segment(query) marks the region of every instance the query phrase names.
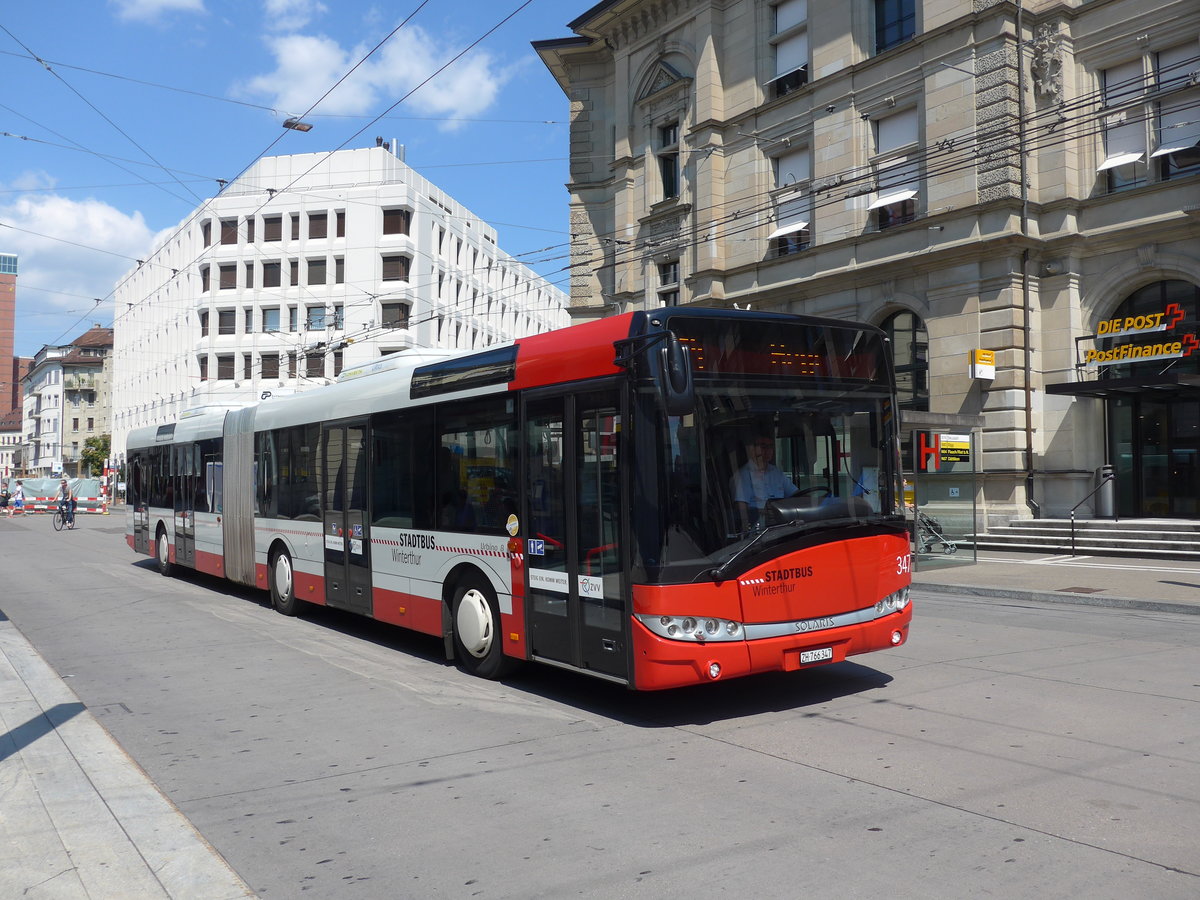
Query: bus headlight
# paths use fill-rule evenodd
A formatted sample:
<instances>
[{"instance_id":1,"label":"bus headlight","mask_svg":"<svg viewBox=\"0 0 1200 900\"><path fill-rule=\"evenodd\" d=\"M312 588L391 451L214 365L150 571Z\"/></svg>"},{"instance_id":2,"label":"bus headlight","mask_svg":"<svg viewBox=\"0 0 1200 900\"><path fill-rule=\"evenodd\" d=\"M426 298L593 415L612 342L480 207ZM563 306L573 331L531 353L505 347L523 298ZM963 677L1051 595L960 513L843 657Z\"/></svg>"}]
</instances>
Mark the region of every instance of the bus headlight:
<instances>
[{"instance_id":1,"label":"bus headlight","mask_svg":"<svg viewBox=\"0 0 1200 900\"><path fill-rule=\"evenodd\" d=\"M907 607L910 601L909 596L909 588L905 587L900 590L886 596L875 604L875 609L877 616L885 615L902 610Z\"/></svg>"},{"instance_id":2,"label":"bus headlight","mask_svg":"<svg viewBox=\"0 0 1200 900\"><path fill-rule=\"evenodd\" d=\"M741 622L712 617L650 615L636 614L636 618L653 633L659 636L673 640L702 642L711 641L738 641L744 639Z\"/></svg>"}]
</instances>

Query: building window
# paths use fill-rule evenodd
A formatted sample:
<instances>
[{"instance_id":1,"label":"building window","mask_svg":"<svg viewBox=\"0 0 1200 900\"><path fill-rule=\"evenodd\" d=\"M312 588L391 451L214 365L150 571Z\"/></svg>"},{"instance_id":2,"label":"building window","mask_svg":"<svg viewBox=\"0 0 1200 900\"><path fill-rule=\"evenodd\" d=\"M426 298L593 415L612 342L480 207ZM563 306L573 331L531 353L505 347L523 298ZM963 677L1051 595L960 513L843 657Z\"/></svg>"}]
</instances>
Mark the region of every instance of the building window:
<instances>
[{"instance_id":1,"label":"building window","mask_svg":"<svg viewBox=\"0 0 1200 900\"><path fill-rule=\"evenodd\" d=\"M307 259L307 282L309 286L322 285L326 284L327 266L327 262L325 258Z\"/></svg>"},{"instance_id":2,"label":"building window","mask_svg":"<svg viewBox=\"0 0 1200 900\"><path fill-rule=\"evenodd\" d=\"M889 338L893 354L897 386L898 405L902 409L917 411L930 411L928 379L929 367L928 336L923 321L910 311L901 311L888 318L881 326Z\"/></svg>"},{"instance_id":3,"label":"building window","mask_svg":"<svg viewBox=\"0 0 1200 900\"><path fill-rule=\"evenodd\" d=\"M201 310L199 313L199 319L201 331L201 336L204 337L208 336L209 314L207 310Z\"/></svg>"},{"instance_id":4,"label":"building window","mask_svg":"<svg viewBox=\"0 0 1200 900\"><path fill-rule=\"evenodd\" d=\"M211 245L212 241L212 224L211 220L206 220L201 223L202 246L207 247Z\"/></svg>"},{"instance_id":5,"label":"building window","mask_svg":"<svg viewBox=\"0 0 1200 900\"><path fill-rule=\"evenodd\" d=\"M386 235L406 235L410 234L411 212L406 209L383 209L383 220L382 233Z\"/></svg>"},{"instance_id":6,"label":"building window","mask_svg":"<svg viewBox=\"0 0 1200 900\"><path fill-rule=\"evenodd\" d=\"M679 302L679 289L680 275L678 258L657 263L658 287L657 295L661 306L677 306Z\"/></svg>"},{"instance_id":7,"label":"building window","mask_svg":"<svg viewBox=\"0 0 1200 900\"><path fill-rule=\"evenodd\" d=\"M236 310L232 309L223 309L218 311L218 335L232 335L236 333Z\"/></svg>"},{"instance_id":8,"label":"building window","mask_svg":"<svg viewBox=\"0 0 1200 900\"><path fill-rule=\"evenodd\" d=\"M254 277L254 262L247 262L244 264L245 280L245 288L253 288L255 280Z\"/></svg>"},{"instance_id":9,"label":"building window","mask_svg":"<svg viewBox=\"0 0 1200 900\"><path fill-rule=\"evenodd\" d=\"M322 351L313 351L305 354L305 373L307 377L312 378L324 377L324 368L325 356Z\"/></svg>"},{"instance_id":10,"label":"building window","mask_svg":"<svg viewBox=\"0 0 1200 900\"><path fill-rule=\"evenodd\" d=\"M265 288L281 286L281 263L277 261L267 261L262 263L262 286Z\"/></svg>"},{"instance_id":11,"label":"building window","mask_svg":"<svg viewBox=\"0 0 1200 900\"><path fill-rule=\"evenodd\" d=\"M288 376L292 378L297 377L297 355L294 351L288 353Z\"/></svg>"},{"instance_id":12,"label":"building window","mask_svg":"<svg viewBox=\"0 0 1200 900\"><path fill-rule=\"evenodd\" d=\"M234 245L238 243L237 219L225 219L220 221L220 243L223 245Z\"/></svg>"},{"instance_id":13,"label":"building window","mask_svg":"<svg viewBox=\"0 0 1200 900\"><path fill-rule=\"evenodd\" d=\"M253 244L255 240L255 220L254 216L247 216L245 220L245 227L247 243Z\"/></svg>"},{"instance_id":14,"label":"building window","mask_svg":"<svg viewBox=\"0 0 1200 900\"><path fill-rule=\"evenodd\" d=\"M94 418L87 418L87 429L89 432L94 431Z\"/></svg>"},{"instance_id":15,"label":"building window","mask_svg":"<svg viewBox=\"0 0 1200 900\"><path fill-rule=\"evenodd\" d=\"M198 358L199 365L200 379L203 382L208 380L208 359L207 355L203 355Z\"/></svg>"},{"instance_id":16,"label":"building window","mask_svg":"<svg viewBox=\"0 0 1200 900\"><path fill-rule=\"evenodd\" d=\"M335 351L333 354L333 377L336 378L341 374L343 367L343 351Z\"/></svg>"},{"instance_id":17,"label":"building window","mask_svg":"<svg viewBox=\"0 0 1200 900\"><path fill-rule=\"evenodd\" d=\"M269 333L278 332L280 329L280 313L279 308L264 308L262 311L262 330Z\"/></svg>"},{"instance_id":18,"label":"building window","mask_svg":"<svg viewBox=\"0 0 1200 900\"><path fill-rule=\"evenodd\" d=\"M300 237L300 213L298 212L290 216L291 223L290 236L292 241L298 241Z\"/></svg>"},{"instance_id":19,"label":"building window","mask_svg":"<svg viewBox=\"0 0 1200 900\"><path fill-rule=\"evenodd\" d=\"M402 329L408 329L409 307L406 303L382 303L381 307L382 311L382 324L383 328Z\"/></svg>"},{"instance_id":20,"label":"building window","mask_svg":"<svg viewBox=\"0 0 1200 900\"><path fill-rule=\"evenodd\" d=\"M217 361L217 380L226 380L230 381L234 380L235 374L235 368L234 357L231 353L230 355L219 355L216 357Z\"/></svg>"},{"instance_id":21,"label":"building window","mask_svg":"<svg viewBox=\"0 0 1200 900\"><path fill-rule=\"evenodd\" d=\"M915 35L916 5L915 0L874 0L876 54L911 39Z\"/></svg>"},{"instance_id":22,"label":"building window","mask_svg":"<svg viewBox=\"0 0 1200 900\"><path fill-rule=\"evenodd\" d=\"M1170 95L1159 101L1156 121L1157 145L1150 158L1161 161L1160 177L1169 178L1182 174L1196 174L1200 169L1200 116L1195 112L1200 106L1200 78L1194 78L1194 73L1200 69L1195 42L1164 50L1156 54L1155 63L1156 80L1159 91L1171 91Z\"/></svg>"},{"instance_id":23,"label":"building window","mask_svg":"<svg viewBox=\"0 0 1200 900\"><path fill-rule=\"evenodd\" d=\"M328 227L328 217L326 213L308 214L308 237L311 239L323 239L327 237Z\"/></svg>"},{"instance_id":24,"label":"building window","mask_svg":"<svg viewBox=\"0 0 1200 900\"><path fill-rule=\"evenodd\" d=\"M295 333L298 329L298 307L289 307L289 331Z\"/></svg>"},{"instance_id":25,"label":"building window","mask_svg":"<svg viewBox=\"0 0 1200 900\"><path fill-rule=\"evenodd\" d=\"M243 332L246 334L253 334L253 325L254 311L253 307L248 307L244 309L244 325Z\"/></svg>"},{"instance_id":26,"label":"building window","mask_svg":"<svg viewBox=\"0 0 1200 900\"><path fill-rule=\"evenodd\" d=\"M1148 172L1145 160L1146 144L1146 116L1143 105L1136 102L1145 95L1147 85L1141 57L1133 61L1102 71L1104 106L1118 108L1103 118L1103 142L1104 157L1097 170L1104 176L1106 191L1114 192L1146 184Z\"/></svg>"},{"instance_id":27,"label":"building window","mask_svg":"<svg viewBox=\"0 0 1200 900\"><path fill-rule=\"evenodd\" d=\"M678 121L659 127L658 134L659 140L658 159L663 200L675 199L679 196L680 188L679 127Z\"/></svg>"},{"instance_id":28,"label":"building window","mask_svg":"<svg viewBox=\"0 0 1200 900\"><path fill-rule=\"evenodd\" d=\"M294 259L289 261L289 284L292 286L299 286L299 261Z\"/></svg>"},{"instance_id":29,"label":"building window","mask_svg":"<svg viewBox=\"0 0 1200 900\"><path fill-rule=\"evenodd\" d=\"M252 379L252 354L248 353L243 355L243 380L248 381Z\"/></svg>"},{"instance_id":30,"label":"building window","mask_svg":"<svg viewBox=\"0 0 1200 900\"><path fill-rule=\"evenodd\" d=\"M344 284L345 269L344 258L338 256L335 260L334 284Z\"/></svg>"},{"instance_id":31,"label":"building window","mask_svg":"<svg viewBox=\"0 0 1200 900\"><path fill-rule=\"evenodd\" d=\"M876 191L868 208L874 216L876 227L880 230L913 221L916 214L916 201L920 185L919 177L920 169L917 152L918 118L916 109L909 109L878 120L873 123L876 151L872 164L876 180Z\"/></svg>"},{"instance_id":32,"label":"building window","mask_svg":"<svg viewBox=\"0 0 1200 900\"><path fill-rule=\"evenodd\" d=\"M341 330L345 328L344 319L344 308L342 304L335 304L333 308L333 327L337 330Z\"/></svg>"},{"instance_id":33,"label":"building window","mask_svg":"<svg viewBox=\"0 0 1200 900\"><path fill-rule=\"evenodd\" d=\"M781 97L796 90L808 82L809 54L807 28L807 10L808 0L784 0L772 7L773 21L772 35L769 42L774 60L774 71L768 87L768 98Z\"/></svg>"},{"instance_id":34,"label":"building window","mask_svg":"<svg viewBox=\"0 0 1200 900\"><path fill-rule=\"evenodd\" d=\"M237 289L237 266L234 262L233 264L221 264L219 267L219 290Z\"/></svg>"},{"instance_id":35,"label":"building window","mask_svg":"<svg viewBox=\"0 0 1200 900\"><path fill-rule=\"evenodd\" d=\"M72 418L72 431L78 431L79 427L80 419L78 418Z\"/></svg>"},{"instance_id":36,"label":"building window","mask_svg":"<svg viewBox=\"0 0 1200 900\"><path fill-rule=\"evenodd\" d=\"M306 329L310 331L319 330L324 330L326 326L326 315L324 306L317 306L313 307L308 307L306 313Z\"/></svg>"},{"instance_id":37,"label":"building window","mask_svg":"<svg viewBox=\"0 0 1200 900\"><path fill-rule=\"evenodd\" d=\"M773 159L776 205L773 226L768 236L769 244L769 255L775 257L797 253L809 247L811 243L811 205L808 193L811 170L810 154L807 148L798 148Z\"/></svg>"},{"instance_id":38,"label":"building window","mask_svg":"<svg viewBox=\"0 0 1200 900\"><path fill-rule=\"evenodd\" d=\"M382 281L406 281L409 275L410 263L409 258L403 255L384 255L382 259Z\"/></svg>"},{"instance_id":39,"label":"building window","mask_svg":"<svg viewBox=\"0 0 1200 900\"><path fill-rule=\"evenodd\" d=\"M282 216L263 217L263 240L266 242L278 242L282 240Z\"/></svg>"},{"instance_id":40,"label":"building window","mask_svg":"<svg viewBox=\"0 0 1200 900\"><path fill-rule=\"evenodd\" d=\"M261 358L261 362L260 366L262 379L267 380L279 378L279 354L263 354Z\"/></svg>"},{"instance_id":41,"label":"building window","mask_svg":"<svg viewBox=\"0 0 1200 900\"><path fill-rule=\"evenodd\" d=\"M337 211L335 214L335 223L336 231L335 236L341 238L345 237L345 211Z\"/></svg>"},{"instance_id":42,"label":"building window","mask_svg":"<svg viewBox=\"0 0 1200 900\"><path fill-rule=\"evenodd\" d=\"M201 266L200 270L201 292L207 292L210 290L210 266Z\"/></svg>"}]
</instances>

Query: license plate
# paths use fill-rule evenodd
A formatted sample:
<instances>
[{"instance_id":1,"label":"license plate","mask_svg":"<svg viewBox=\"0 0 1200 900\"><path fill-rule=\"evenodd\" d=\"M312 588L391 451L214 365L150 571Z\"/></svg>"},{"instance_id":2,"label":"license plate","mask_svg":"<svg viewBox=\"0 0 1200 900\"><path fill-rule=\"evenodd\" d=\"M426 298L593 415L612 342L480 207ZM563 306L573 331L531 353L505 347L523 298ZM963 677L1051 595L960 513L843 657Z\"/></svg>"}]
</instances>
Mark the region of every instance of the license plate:
<instances>
[{"instance_id":1,"label":"license plate","mask_svg":"<svg viewBox=\"0 0 1200 900\"><path fill-rule=\"evenodd\" d=\"M800 652L800 664L806 664L829 660L833 659L833 651L831 647L802 651Z\"/></svg>"}]
</instances>

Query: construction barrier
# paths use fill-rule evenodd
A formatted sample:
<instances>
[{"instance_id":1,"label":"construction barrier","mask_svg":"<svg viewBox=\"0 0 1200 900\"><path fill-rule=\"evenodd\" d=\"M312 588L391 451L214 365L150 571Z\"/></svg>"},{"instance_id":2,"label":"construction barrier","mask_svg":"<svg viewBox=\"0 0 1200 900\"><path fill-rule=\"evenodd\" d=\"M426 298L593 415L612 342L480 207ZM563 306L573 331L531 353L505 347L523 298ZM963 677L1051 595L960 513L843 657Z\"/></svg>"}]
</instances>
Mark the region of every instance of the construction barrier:
<instances>
[{"instance_id":1,"label":"construction barrier","mask_svg":"<svg viewBox=\"0 0 1200 900\"><path fill-rule=\"evenodd\" d=\"M25 498L24 509L25 513L51 513L57 510L58 506L57 498L60 479L22 479ZM76 514L108 514L107 498L101 479L68 479L69 484L76 495ZM17 478L7 479L10 496L14 490Z\"/></svg>"}]
</instances>

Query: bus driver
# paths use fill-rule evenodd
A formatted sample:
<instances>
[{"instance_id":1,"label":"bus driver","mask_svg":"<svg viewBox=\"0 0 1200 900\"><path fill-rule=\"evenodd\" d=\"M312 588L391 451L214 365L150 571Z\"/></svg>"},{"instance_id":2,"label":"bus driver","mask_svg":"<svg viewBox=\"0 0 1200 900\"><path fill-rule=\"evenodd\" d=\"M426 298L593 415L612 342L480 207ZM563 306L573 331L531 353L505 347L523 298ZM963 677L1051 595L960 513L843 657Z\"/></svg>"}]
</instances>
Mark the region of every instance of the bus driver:
<instances>
[{"instance_id":1,"label":"bus driver","mask_svg":"<svg viewBox=\"0 0 1200 900\"><path fill-rule=\"evenodd\" d=\"M775 453L775 441L769 437L756 437L746 445L748 462L733 476L732 493L739 526L743 532L765 525L765 508L769 500L795 496L799 490L774 463Z\"/></svg>"}]
</instances>

